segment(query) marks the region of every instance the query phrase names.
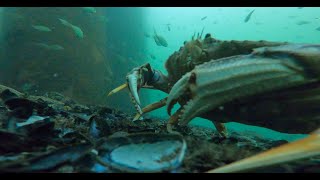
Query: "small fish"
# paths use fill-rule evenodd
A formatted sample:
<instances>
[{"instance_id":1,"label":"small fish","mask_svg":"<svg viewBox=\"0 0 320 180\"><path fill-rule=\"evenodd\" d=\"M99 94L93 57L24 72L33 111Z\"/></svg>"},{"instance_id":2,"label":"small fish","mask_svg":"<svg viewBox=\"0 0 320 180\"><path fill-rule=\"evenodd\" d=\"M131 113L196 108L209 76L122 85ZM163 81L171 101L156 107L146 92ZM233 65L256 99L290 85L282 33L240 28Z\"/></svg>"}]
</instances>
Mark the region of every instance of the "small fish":
<instances>
[{"instance_id":1,"label":"small fish","mask_svg":"<svg viewBox=\"0 0 320 180\"><path fill-rule=\"evenodd\" d=\"M57 44L56 44L49 46L49 49L52 50L63 50L65 49L61 46Z\"/></svg>"},{"instance_id":2,"label":"small fish","mask_svg":"<svg viewBox=\"0 0 320 180\"><path fill-rule=\"evenodd\" d=\"M204 20L208 17L206 16L205 16L200 19L203 20Z\"/></svg>"},{"instance_id":3,"label":"small fish","mask_svg":"<svg viewBox=\"0 0 320 180\"><path fill-rule=\"evenodd\" d=\"M63 50L65 49L61 46L57 44L51 45L49 45L45 43L32 43L34 44L45 49L50 50Z\"/></svg>"},{"instance_id":4,"label":"small fish","mask_svg":"<svg viewBox=\"0 0 320 180\"><path fill-rule=\"evenodd\" d=\"M255 10L255 9L251 11L246 17L244 21L246 23L249 21L252 15Z\"/></svg>"},{"instance_id":5,"label":"small fish","mask_svg":"<svg viewBox=\"0 0 320 180\"><path fill-rule=\"evenodd\" d=\"M157 58L152 54L150 54L150 57L154 60Z\"/></svg>"},{"instance_id":6,"label":"small fish","mask_svg":"<svg viewBox=\"0 0 320 180\"><path fill-rule=\"evenodd\" d=\"M310 24L312 22L301 20L303 21L300 21L295 24L300 25Z\"/></svg>"},{"instance_id":7,"label":"small fish","mask_svg":"<svg viewBox=\"0 0 320 180\"><path fill-rule=\"evenodd\" d=\"M298 9L303 9L305 7L298 7Z\"/></svg>"},{"instance_id":8,"label":"small fish","mask_svg":"<svg viewBox=\"0 0 320 180\"><path fill-rule=\"evenodd\" d=\"M144 35L146 38L150 38L151 37L150 34L149 34L145 32Z\"/></svg>"},{"instance_id":9,"label":"small fish","mask_svg":"<svg viewBox=\"0 0 320 180\"><path fill-rule=\"evenodd\" d=\"M52 31L49 27L41 25L32 25L33 28L39 31L47 32L51 32Z\"/></svg>"},{"instance_id":10,"label":"small fish","mask_svg":"<svg viewBox=\"0 0 320 180\"><path fill-rule=\"evenodd\" d=\"M109 19L107 17L100 15L102 16L97 16L96 20L100 22L107 23L109 22Z\"/></svg>"},{"instance_id":11,"label":"small fish","mask_svg":"<svg viewBox=\"0 0 320 180\"><path fill-rule=\"evenodd\" d=\"M319 27L315 29L318 31L320 31L320 27Z\"/></svg>"},{"instance_id":12,"label":"small fish","mask_svg":"<svg viewBox=\"0 0 320 180\"><path fill-rule=\"evenodd\" d=\"M78 38L83 38L84 35L82 29L77 26L73 25L67 21L63 19L60 19L59 17L60 22L64 25L68 27L72 28L75 34Z\"/></svg>"},{"instance_id":13,"label":"small fish","mask_svg":"<svg viewBox=\"0 0 320 180\"><path fill-rule=\"evenodd\" d=\"M96 9L93 7L82 7L83 11L87 13L96 13Z\"/></svg>"},{"instance_id":14,"label":"small fish","mask_svg":"<svg viewBox=\"0 0 320 180\"><path fill-rule=\"evenodd\" d=\"M170 31L171 30L170 25L170 24L167 25L168 31Z\"/></svg>"},{"instance_id":15,"label":"small fish","mask_svg":"<svg viewBox=\"0 0 320 180\"><path fill-rule=\"evenodd\" d=\"M161 36L157 34L155 28L154 29L154 34L153 39L154 37L155 42L158 46L162 46L167 47L168 45L167 41Z\"/></svg>"}]
</instances>

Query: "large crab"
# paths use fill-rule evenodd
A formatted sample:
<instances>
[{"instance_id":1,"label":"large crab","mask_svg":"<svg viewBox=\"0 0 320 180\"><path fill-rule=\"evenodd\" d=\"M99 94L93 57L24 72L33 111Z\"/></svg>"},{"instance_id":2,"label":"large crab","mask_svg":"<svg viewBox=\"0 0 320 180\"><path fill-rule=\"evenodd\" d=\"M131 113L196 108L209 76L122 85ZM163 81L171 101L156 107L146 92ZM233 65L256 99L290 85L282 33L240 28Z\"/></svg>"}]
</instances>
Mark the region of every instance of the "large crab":
<instances>
[{"instance_id":1,"label":"large crab","mask_svg":"<svg viewBox=\"0 0 320 180\"><path fill-rule=\"evenodd\" d=\"M221 135L227 138L227 132L223 123L233 121L251 125L260 126L287 133L310 133L320 127L320 45L314 44L297 44L285 42L251 41L222 41L214 38L208 33L202 40L200 35L188 42L184 42L184 46L170 56L166 62L165 66L168 72L168 76L153 68L148 63L134 69L128 73L126 83L110 92L109 95L128 87L132 101L138 112L134 119L139 119L143 114L166 105L170 118L167 125L168 132L173 132L173 125L186 125L195 117L201 117L212 121ZM233 172L248 168L308 157L320 154L320 139L319 130L309 137L298 142L290 143L270 151L247 160L243 160L239 164L232 164L211 172ZM140 88L150 88L160 90L169 94L167 97L142 109L138 93ZM171 116L171 110L178 101L180 108Z\"/></svg>"}]
</instances>

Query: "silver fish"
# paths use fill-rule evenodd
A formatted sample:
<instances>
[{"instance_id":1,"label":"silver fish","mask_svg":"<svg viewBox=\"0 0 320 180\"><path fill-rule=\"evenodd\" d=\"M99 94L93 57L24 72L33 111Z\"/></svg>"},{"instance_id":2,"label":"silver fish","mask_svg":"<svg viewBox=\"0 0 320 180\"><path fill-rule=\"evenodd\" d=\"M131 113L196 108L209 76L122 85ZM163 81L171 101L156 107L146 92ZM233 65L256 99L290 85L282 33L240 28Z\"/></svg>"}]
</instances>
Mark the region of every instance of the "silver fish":
<instances>
[{"instance_id":1,"label":"silver fish","mask_svg":"<svg viewBox=\"0 0 320 180\"><path fill-rule=\"evenodd\" d=\"M244 21L246 23L249 21L252 15L255 10L255 9L251 11L246 17Z\"/></svg>"},{"instance_id":2,"label":"silver fish","mask_svg":"<svg viewBox=\"0 0 320 180\"><path fill-rule=\"evenodd\" d=\"M74 32L77 37L82 39L84 35L82 29L77 26L74 25L63 19L59 18L60 22L64 25L73 29Z\"/></svg>"},{"instance_id":3,"label":"silver fish","mask_svg":"<svg viewBox=\"0 0 320 180\"><path fill-rule=\"evenodd\" d=\"M93 7L82 7L83 11L84 11L88 13L96 13L96 9Z\"/></svg>"},{"instance_id":4,"label":"silver fish","mask_svg":"<svg viewBox=\"0 0 320 180\"><path fill-rule=\"evenodd\" d=\"M154 36L153 37L155 41L158 46L162 46L167 47L168 45L167 41L164 39L165 38L157 34L155 28L154 30Z\"/></svg>"},{"instance_id":5,"label":"silver fish","mask_svg":"<svg viewBox=\"0 0 320 180\"><path fill-rule=\"evenodd\" d=\"M51 32L52 31L49 27L41 25L32 25L33 28L39 31L47 32Z\"/></svg>"},{"instance_id":6,"label":"silver fish","mask_svg":"<svg viewBox=\"0 0 320 180\"><path fill-rule=\"evenodd\" d=\"M60 45L57 44L49 45L45 43L33 43L33 44L48 50L64 50L64 48Z\"/></svg>"},{"instance_id":7,"label":"silver fish","mask_svg":"<svg viewBox=\"0 0 320 180\"><path fill-rule=\"evenodd\" d=\"M301 20L303 21L300 21L295 24L300 25L310 24L312 22Z\"/></svg>"}]
</instances>

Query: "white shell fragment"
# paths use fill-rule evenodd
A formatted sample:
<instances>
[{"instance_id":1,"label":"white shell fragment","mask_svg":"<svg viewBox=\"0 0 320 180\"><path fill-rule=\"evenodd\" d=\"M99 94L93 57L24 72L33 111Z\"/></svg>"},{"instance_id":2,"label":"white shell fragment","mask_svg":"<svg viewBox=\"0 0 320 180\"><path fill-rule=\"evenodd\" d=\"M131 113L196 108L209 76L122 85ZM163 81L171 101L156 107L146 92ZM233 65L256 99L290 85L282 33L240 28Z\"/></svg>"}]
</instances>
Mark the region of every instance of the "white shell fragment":
<instances>
[{"instance_id":1,"label":"white shell fragment","mask_svg":"<svg viewBox=\"0 0 320 180\"><path fill-rule=\"evenodd\" d=\"M157 172L170 171L175 169L180 166L185 154L186 148L186 143L182 137L183 136L178 135L160 134L145 133L141 134L128 135L127 137L118 137L109 139L103 146L108 148L107 153L102 153L101 158L104 162L110 165L111 167L121 171L128 172Z\"/></svg>"},{"instance_id":2,"label":"white shell fragment","mask_svg":"<svg viewBox=\"0 0 320 180\"><path fill-rule=\"evenodd\" d=\"M23 126L32 124L38 121L41 121L47 118L49 118L49 116L42 117L40 116L32 115L34 116L30 116L25 122L17 123L16 124L17 127L21 127Z\"/></svg>"}]
</instances>

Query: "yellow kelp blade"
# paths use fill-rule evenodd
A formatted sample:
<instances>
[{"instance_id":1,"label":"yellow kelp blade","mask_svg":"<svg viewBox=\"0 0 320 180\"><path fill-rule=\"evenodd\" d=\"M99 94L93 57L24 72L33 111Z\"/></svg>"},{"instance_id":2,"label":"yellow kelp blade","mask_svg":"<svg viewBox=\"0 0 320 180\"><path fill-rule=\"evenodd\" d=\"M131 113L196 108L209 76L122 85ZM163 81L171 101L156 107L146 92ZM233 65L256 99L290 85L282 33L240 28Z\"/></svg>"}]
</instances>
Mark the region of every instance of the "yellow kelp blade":
<instances>
[{"instance_id":1,"label":"yellow kelp blade","mask_svg":"<svg viewBox=\"0 0 320 180\"><path fill-rule=\"evenodd\" d=\"M127 87L127 83L124 83L124 84L114 89L110 92L109 92L107 96L111 96L111 95L120 91L126 88Z\"/></svg>"},{"instance_id":2,"label":"yellow kelp blade","mask_svg":"<svg viewBox=\"0 0 320 180\"><path fill-rule=\"evenodd\" d=\"M210 173L226 173L241 172L251 170L262 167L288 162L295 160L307 158L315 156L320 155L320 135L319 131L303 139L274 148L265 152L259 154L230 164L225 166L208 171Z\"/></svg>"}]
</instances>

